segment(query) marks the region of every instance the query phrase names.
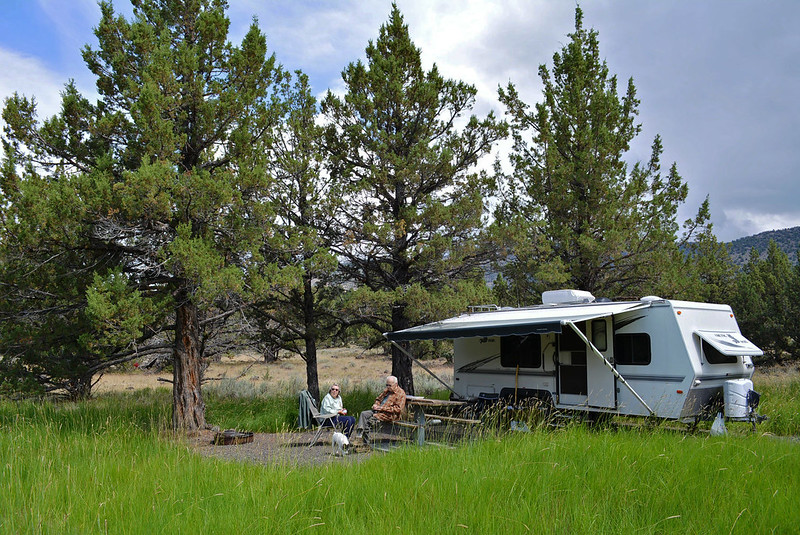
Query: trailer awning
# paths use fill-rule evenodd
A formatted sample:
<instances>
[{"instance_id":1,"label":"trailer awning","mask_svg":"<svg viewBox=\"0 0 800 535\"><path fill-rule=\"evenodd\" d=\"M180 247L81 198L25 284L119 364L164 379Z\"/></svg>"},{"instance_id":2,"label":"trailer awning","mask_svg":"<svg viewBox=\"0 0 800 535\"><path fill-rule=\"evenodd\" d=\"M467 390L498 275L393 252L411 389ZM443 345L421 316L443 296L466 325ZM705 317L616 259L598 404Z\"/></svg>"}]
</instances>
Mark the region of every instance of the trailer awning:
<instances>
[{"instance_id":1,"label":"trailer awning","mask_svg":"<svg viewBox=\"0 0 800 535\"><path fill-rule=\"evenodd\" d=\"M577 305L543 306L520 309L513 309L467 314L399 331L384 333L385 338L392 341L437 340L476 337L561 333L563 322L570 321L574 323L608 316L650 306L650 303L638 302L621 302L619 303L593 303Z\"/></svg>"},{"instance_id":2,"label":"trailer awning","mask_svg":"<svg viewBox=\"0 0 800 535\"><path fill-rule=\"evenodd\" d=\"M739 333L711 331L703 331L699 330L694 333L708 343L715 349L724 355L729 356L759 356L763 355L763 351L750 341Z\"/></svg>"}]
</instances>

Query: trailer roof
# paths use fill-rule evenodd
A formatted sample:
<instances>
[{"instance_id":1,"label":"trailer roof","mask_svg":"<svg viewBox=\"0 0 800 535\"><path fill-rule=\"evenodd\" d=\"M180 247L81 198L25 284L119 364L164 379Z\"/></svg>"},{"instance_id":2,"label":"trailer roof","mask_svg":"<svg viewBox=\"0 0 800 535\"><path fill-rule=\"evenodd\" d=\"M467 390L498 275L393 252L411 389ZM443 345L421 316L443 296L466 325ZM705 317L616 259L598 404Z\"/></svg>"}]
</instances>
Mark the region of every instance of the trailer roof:
<instances>
[{"instance_id":1,"label":"trailer roof","mask_svg":"<svg viewBox=\"0 0 800 535\"><path fill-rule=\"evenodd\" d=\"M578 322L648 307L651 302L607 302L567 305L543 305L527 308L503 309L496 311L467 314L399 331L384 333L385 337L391 341L435 340L475 337L521 335L553 333L560 333L565 321Z\"/></svg>"}]
</instances>

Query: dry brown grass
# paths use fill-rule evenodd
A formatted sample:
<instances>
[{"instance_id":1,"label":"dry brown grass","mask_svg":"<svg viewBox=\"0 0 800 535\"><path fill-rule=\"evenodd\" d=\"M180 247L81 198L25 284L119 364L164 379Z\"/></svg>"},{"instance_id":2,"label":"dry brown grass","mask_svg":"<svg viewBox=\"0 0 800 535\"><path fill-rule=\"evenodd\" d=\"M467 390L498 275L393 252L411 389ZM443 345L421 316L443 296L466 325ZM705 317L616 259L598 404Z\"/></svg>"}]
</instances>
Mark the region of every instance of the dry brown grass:
<instances>
[{"instance_id":1,"label":"dry brown grass","mask_svg":"<svg viewBox=\"0 0 800 535\"><path fill-rule=\"evenodd\" d=\"M760 386L773 387L783 386L798 380L800 376L800 365L796 363L785 364L766 366L761 366L757 367L753 377L754 384L757 390Z\"/></svg>"},{"instance_id":2,"label":"dry brown grass","mask_svg":"<svg viewBox=\"0 0 800 535\"><path fill-rule=\"evenodd\" d=\"M352 386L380 381L391 372L391 358L376 350L366 350L356 347L321 349L318 354L318 370L320 389L325 391L331 383L336 382L348 384ZM306 384L306 362L296 355L285 355L273 362L267 364L256 354L243 352L238 354L223 357L217 362L211 364L205 374L206 379L235 379L252 381L255 385L266 383L270 385L299 383ZM172 380L172 373L156 373L136 370L124 373L105 373L92 391L99 393L162 387L169 385L159 379ZM452 377L452 366L442 358L424 363L441 377L447 376ZM415 366L415 374L419 371L425 374Z\"/></svg>"}]
</instances>

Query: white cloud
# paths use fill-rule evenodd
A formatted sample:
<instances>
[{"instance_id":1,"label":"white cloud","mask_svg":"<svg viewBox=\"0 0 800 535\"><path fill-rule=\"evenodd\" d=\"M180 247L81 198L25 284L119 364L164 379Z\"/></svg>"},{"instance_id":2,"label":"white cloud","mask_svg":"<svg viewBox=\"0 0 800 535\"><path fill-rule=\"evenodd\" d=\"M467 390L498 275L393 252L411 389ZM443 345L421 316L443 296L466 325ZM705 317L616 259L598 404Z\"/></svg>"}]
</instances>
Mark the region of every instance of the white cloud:
<instances>
[{"instance_id":1,"label":"white cloud","mask_svg":"<svg viewBox=\"0 0 800 535\"><path fill-rule=\"evenodd\" d=\"M29 98L34 97L38 104L39 117L48 117L58 112L60 108L60 92L63 87L64 80L60 75L49 70L39 59L19 54L15 52L0 48L0 71L3 75L0 79L0 98L4 101L16 92Z\"/></svg>"},{"instance_id":2,"label":"white cloud","mask_svg":"<svg viewBox=\"0 0 800 535\"><path fill-rule=\"evenodd\" d=\"M229 13L232 22L230 39L235 43L240 41L254 16L258 17L258 25L266 35L268 47L276 53L277 60L290 70L301 69L310 75L315 91L322 92L335 85L340 79L341 70L349 63L363 57L368 40L376 37L380 25L389 13L390 2L361 2L354 0L346 0L334 2L291 2L286 0L266 3L249 1L235 2Z\"/></svg>"},{"instance_id":3,"label":"white cloud","mask_svg":"<svg viewBox=\"0 0 800 535\"><path fill-rule=\"evenodd\" d=\"M44 66L38 59L22 55L0 48L0 72L5 73L0 78L0 108L4 108L6 99L12 96L15 92L28 98L34 98L37 104L37 110L39 119L55 115L60 110L60 91L63 85L58 81L58 77ZM6 125L0 117L0 131ZM3 157L3 150L0 145L0 157Z\"/></svg>"},{"instance_id":4,"label":"white cloud","mask_svg":"<svg viewBox=\"0 0 800 535\"><path fill-rule=\"evenodd\" d=\"M39 7L48 19L59 36L64 46L79 50L86 42L87 33L91 36L91 30L100 22L100 10L96 0L70 0L69 7L65 8L63 0L38 0Z\"/></svg>"},{"instance_id":5,"label":"white cloud","mask_svg":"<svg viewBox=\"0 0 800 535\"><path fill-rule=\"evenodd\" d=\"M724 211L726 226L731 229L731 237L720 237L724 242L742 236L755 234L766 231L777 230L800 226L800 214L788 212L780 213L772 213L756 212L740 209L726 209Z\"/></svg>"}]
</instances>

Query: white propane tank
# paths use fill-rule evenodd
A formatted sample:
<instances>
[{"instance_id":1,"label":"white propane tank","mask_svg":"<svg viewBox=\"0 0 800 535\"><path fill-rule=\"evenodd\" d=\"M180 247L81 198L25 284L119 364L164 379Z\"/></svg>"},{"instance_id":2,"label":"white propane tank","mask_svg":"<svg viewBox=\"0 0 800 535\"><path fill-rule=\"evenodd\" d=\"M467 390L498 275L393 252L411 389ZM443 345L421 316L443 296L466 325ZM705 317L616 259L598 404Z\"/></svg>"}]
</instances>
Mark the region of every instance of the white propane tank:
<instances>
[{"instance_id":1,"label":"white propane tank","mask_svg":"<svg viewBox=\"0 0 800 535\"><path fill-rule=\"evenodd\" d=\"M751 380L747 379L726 380L723 386L724 404L725 416L729 418L747 418L751 412L747 402L748 393L753 389L753 384Z\"/></svg>"}]
</instances>

